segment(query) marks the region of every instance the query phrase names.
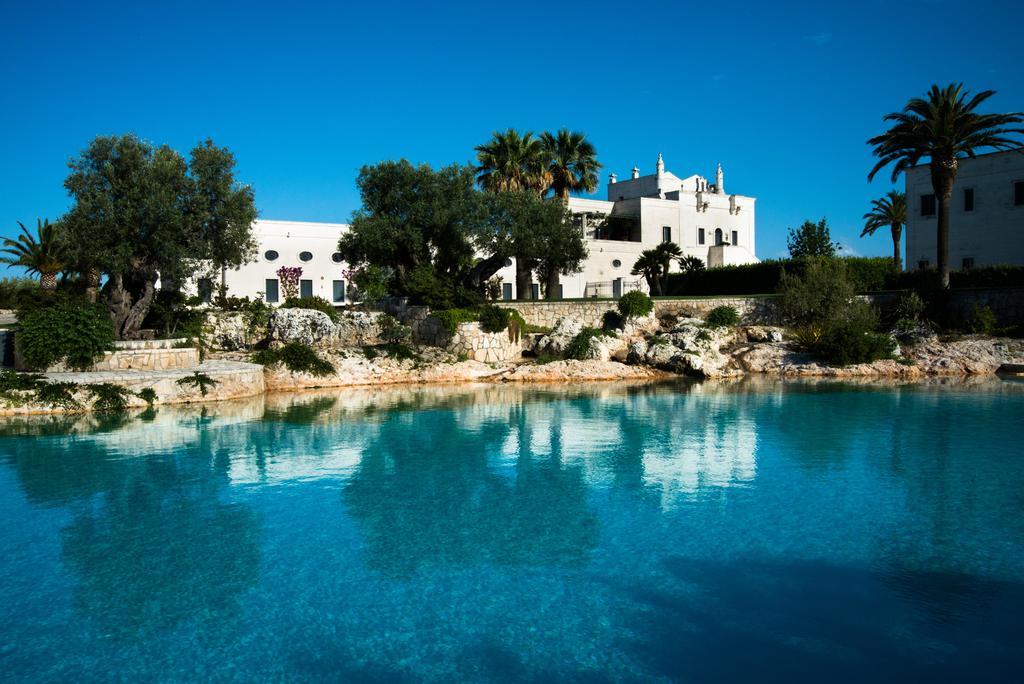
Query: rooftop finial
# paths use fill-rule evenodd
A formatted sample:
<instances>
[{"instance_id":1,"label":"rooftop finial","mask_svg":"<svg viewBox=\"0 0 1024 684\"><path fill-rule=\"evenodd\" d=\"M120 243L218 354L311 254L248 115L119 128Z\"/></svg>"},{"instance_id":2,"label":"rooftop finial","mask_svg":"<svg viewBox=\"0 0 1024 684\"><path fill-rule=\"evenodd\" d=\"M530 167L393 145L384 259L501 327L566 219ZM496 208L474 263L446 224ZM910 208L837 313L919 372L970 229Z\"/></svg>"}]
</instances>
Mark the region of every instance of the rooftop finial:
<instances>
[{"instance_id":1,"label":"rooftop finial","mask_svg":"<svg viewBox=\"0 0 1024 684\"><path fill-rule=\"evenodd\" d=\"M664 171L664 163L662 154L659 152L657 161L656 166L656 175L659 176L663 175Z\"/></svg>"},{"instance_id":2,"label":"rooftop finial","mask_svg":"<svg viewBox=\"0 0 1024 684\"><path fill-rule=\"evenodd\" d=\"M609 183L614 185L617 181L617 176L614 172L609 174Z\"/></svg>"},{"instance_id":3,"label":"rooftop finial","mask_svg":"<svg viewBox=\"0 0 1024 684\"><path fill-rule=\"evenodd\" d=\"M721 164L718 162L716 173L716 179L715 190L716 194L724 194L724 177Z\"/></svg>"},{"instance_id":4,"label":"rooftop finial","mask_svg":"<svg viewBox=\"0 0 1024 684\"><path fill-rule=\"evenodd\" d=\"M632 170L632 179L638 179L640 174L640 171L638 166L634 166Z\"/></svg>"}]
</instances>

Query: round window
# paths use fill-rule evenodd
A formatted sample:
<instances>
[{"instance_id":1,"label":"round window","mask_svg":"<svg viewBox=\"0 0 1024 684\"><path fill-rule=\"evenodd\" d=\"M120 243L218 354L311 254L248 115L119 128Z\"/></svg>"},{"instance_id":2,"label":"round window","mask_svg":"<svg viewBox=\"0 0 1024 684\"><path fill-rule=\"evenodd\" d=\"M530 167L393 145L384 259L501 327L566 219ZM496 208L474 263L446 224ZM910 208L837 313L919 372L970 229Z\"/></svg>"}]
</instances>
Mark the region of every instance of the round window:
<instances>
[{"instance_id":1,"label":"round window","mask_svg":"<svg viewBox=\"0 0 1024 684\"><path fill-rule=\"evenodd\" d=\"M310 262L313 258L312 252L304 251L299 253L299 260L303 262Z\"/></svg>"},{"instance_id":2,"label":"round window","mask_svg":"<svg viewBox=\"0 0 1024 684\"><path fill-rule=\"evenodd\" d=\"M511 267L513 264L513 262L511 258L507 258L505 261L505 267Z\"/></svg>"},{"instance_id":3,"label":"round window","mask_svg":"<svg viewBox=\"0 0 1024 684\"><path fill-rule=\"evenodd\" d=\"M279 255L278 251L272 250L267 250L264 254L264 258L268 261L272 262L278 259Z\"/></svg>"},{"instance_id":4,"label":"round window","mask_svg":"<svg viewBox=\"0 0 1024 684\"><path fill-rule=\"evenodd\" d=\"M334 252L336 253L333 253L331 258L334 263L342 263L343 259L343 255L339 252Z\"/></svg>"},{"instance_id":5,"label":"round window","mask_svg":"<svg viewBox=\"0 0 1024 684\"><path fill-rule=\"evenodd\" d=\"M617 259L616 259L612 261L612 266L615 268L620 268L622 264L621 260Z\"/></svg>"}]
</instances>

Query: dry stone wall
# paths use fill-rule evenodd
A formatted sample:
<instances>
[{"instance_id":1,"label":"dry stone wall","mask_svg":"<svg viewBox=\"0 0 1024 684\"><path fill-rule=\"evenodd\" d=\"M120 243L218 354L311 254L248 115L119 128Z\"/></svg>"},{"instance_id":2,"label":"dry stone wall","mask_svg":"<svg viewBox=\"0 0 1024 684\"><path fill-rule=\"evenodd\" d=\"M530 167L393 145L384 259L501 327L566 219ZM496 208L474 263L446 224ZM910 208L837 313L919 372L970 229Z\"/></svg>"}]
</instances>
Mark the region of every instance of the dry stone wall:
<instances>
[{"instance_id":1,"label":"dry stone wall","mask_svg":"<svg viewBox=\"0 0 1024 684\"><path fill-rule=\"evenodd\" d=\"M520 359L523 349L521 339L513 339L507 330L491 333L483 331L477 322L460 323L453 335L443 328L438 320L432 317L426 317L414 327L414 339L421 344L442 348L456 355L464 355L469 359L489 363L502 363Z\"/></svg>"},{"instance_id":2,"label":"dry stone wall","mask_svg":"<svg viewBox=\"0 0 1024 684\"><path fill-rule=\"evenodd\" d=\"M101 357L87 372L145 371L191 370L200 364L199 351L193 347L179 347L175 345L186 343L184 339L118 341L114 343L115 350L105 352ZM63 372L69 369L61 363L47 368L44 372ZM14 358L15 367L21 370L25 370L24 362L16 352Z\"/></svg>"},{"instance_id":3,"label":"dry stone wall","mask_svg":"<svg viewBox=\"0 0 1024 684\"><path fill-rule=\"evenodd\" d=\"M713 309L719 306L731 306L739 312L743 324L764 325L777 323L778 316L775 298L756 297L725 297L721 298L654 299L656 317L670 316L703 318ZM601 327L605 312L617 310L617 302L613 300L575 300L569 301L501 302L500 306L517 310L528 324L554 328L559 319L568 317L579 319L586 327Z\"/></svg>"}]
</instances>

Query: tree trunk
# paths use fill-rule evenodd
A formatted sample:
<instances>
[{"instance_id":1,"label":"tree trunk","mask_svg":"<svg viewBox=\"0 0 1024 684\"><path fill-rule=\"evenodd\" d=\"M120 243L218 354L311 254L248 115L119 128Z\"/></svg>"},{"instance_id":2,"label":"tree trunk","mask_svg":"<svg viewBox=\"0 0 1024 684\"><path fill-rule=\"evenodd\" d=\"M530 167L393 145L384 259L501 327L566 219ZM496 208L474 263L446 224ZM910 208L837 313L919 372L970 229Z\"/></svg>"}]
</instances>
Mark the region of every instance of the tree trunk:
<instances>
[{"instance_id":1,"label":"tree trunk","mask_svg":"<svg viewBox=\"0 0 1024 684\"><path fill-rule=\"evenodd\" d=\"M931 165L931 179L937 203L937 265L942 287L948 290L950 282L949 259L949 211L953 185L958 167L958 161L954 158L945 160L932 160Z\"/></svg>"},{"instance_id":2,"label":"tree trunk","mask_svg":"<svg viewBox=\"0 0 1024 684\"><path fill-rule=\"evenodd\" d=\"M40 273L40 286L42 290L51 291L56 290L57 280L57 273Z\"/></svg>"},{"instance_id":3,"label":"tree trunk","mask_svg":"<svg viewBox=\"0 0 1024 684\"><path fill-rule=\"evenodd\" d=\"M901 239L902 224L895 223L891 225L891 232L894 248L893 258L896 271L902 271L901 247L900 243Z\"/></svg>"},{"instance_id":4,"label":"tree trunk","mask_svg":"<svg viewBox=\"0 0 1024 684\"><path fill-rule=\"evenodd\" d=\"M154 279L146 279L143 285L142 292L137 298L133 298L133 293L125 287L123 275L115 275L110 278L107 285L108 290L107 305L110 312L116 337L121 340L136 338L155 295Z\"/></svg>"},{"instance_id":5,"label":"tree trunk","mask_svg":"<svg viewBox=\"0 0 1024 684\"><path fill-rule=\"evenodd\" d=\"M220 281L219 296L222 301L226 299L227 295L226 274L227 269L226 265L222 265L220 269Z\"/></svg>"},{"instance_id":6,"label":"tree trunk","mask_svg":"<svg viewBox=\"0 0 1024 684\"><path fill-rule=\"evenodd\" d=\"M533 294L531 285L532 281L532 274L535 263L533 260L517 257L516 260L516 298L520 300L528 300L533 299Z\"/></svg>"},{"instance_id":7,"label":"tree trunk","mask_svg":"<svg viewBox=\"0 0 1024 684\"><path fill-rule=\"evenodd\" d=\"M90 268L85 272L86 283L85 296L90 303L95 304L97 300L97 295L101 277L99 270L94 268Z\"/></svg>"},{"instance_id":8,"label":"tree trunk","mask_svg":"<svg viewBox=\"0 0 1024 684\"><path fill-rule=\"evenodd\" d=\"M546 299L551 300L560 299L559 290L560 280L559 276L560 274L558 268L551 268L546 275Z\"/></svg>"}]
</instances>

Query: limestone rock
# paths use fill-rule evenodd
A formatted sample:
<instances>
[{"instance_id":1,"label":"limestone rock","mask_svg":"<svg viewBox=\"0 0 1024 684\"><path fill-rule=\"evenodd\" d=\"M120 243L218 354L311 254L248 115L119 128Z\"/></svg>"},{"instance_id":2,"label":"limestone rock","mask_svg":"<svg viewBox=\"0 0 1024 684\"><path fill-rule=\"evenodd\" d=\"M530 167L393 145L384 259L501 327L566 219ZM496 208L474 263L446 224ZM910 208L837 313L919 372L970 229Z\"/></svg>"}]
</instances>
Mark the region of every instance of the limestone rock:
<instances>
[{"instance_id":1,"label":"limestone rock","mask_svg":"<svg viewBox=\"0 0 1024 684\"><path fill-rule=\"evenodd\" d=\"M537 343L535 349L537 354L551 353L556 354L562 354L570 342L584 327L581 319L573 317L562 317L556 323L551 332L540 339Z\"/></svg>"},{"instance_id":2,"label":"limestone rock","mask_svg":"<svg viewBox=\"0 0 1024 684\"><path fill-rule=\"evenodd\" d=\"M339 314L338 319L335 324L335 333L338 344L342 347L371 345L381 343L379 318L382 314L378 312L344 311Z\"/></svg>"},{"instance_id":3,"label":"limestone rock","mask_svg":"<svg viewBox=\"0 0 1024 684\"><path fill-rule=\"evenodd\" d=\"M244 313L239 311L211 311L207 313L205 325L210 346L215 349L227 351L236 351L250 348L264 339L267 333L266 329L255 329L249 323Z\"/></svg>"},{"instance_id":4,"label":"limestone rock","mask_svg":"<svg viewBox=\"0 0 1024 684\"><path fill-rule=\"evenodd\" d=\"M304 309L293 309L277 309L271 314L269 326L269 337L271 341L280 343L299 342L313 346L324 347L332 346L336 338L335 326L328 315L319 311Z\"/></svg>"},{"instance_id":5,"label":"limestone rock","mask_svg":"<svg viewBox=\"0 0 1024 684\"><path fill-rule=\"evenodd\" d=\"M782 328L766 326L748 326L743 328L743 332L748 342L783 342L783 332Z\"/></svg>"}]
</instances>

